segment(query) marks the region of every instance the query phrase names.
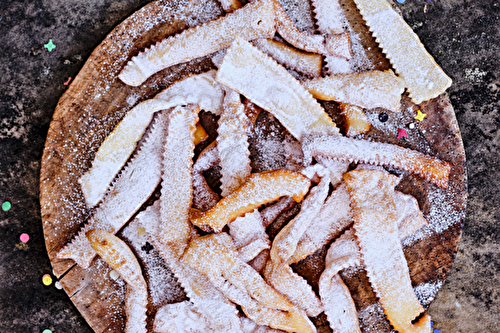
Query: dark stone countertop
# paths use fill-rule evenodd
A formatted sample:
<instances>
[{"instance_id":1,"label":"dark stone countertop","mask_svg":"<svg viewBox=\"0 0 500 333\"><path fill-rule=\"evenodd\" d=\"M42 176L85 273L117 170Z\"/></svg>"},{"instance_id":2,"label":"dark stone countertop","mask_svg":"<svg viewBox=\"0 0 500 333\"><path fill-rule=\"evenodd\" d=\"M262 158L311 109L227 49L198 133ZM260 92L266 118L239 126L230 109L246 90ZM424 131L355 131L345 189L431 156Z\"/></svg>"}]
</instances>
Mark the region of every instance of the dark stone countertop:
<instances>
[{"instance_id":1,"label":"dark stone countertop","mask_svg":"<svg viewBox=\"0 0 500 333\"><path fill-rule=\"evenodd\" d=\"M52 285L47 287L42 284L42 275L52 272L44 244L40 213L38 181L42 151L50 120L58 100L66 88L63 83L70 77L74 78L92 51L115 26L136 10L146 4L148 0L92 0L86 1L64 0L1 0L0 5L0 40L2 47L0 57L0 204L8 200L13 206L9 211L0 211L0 329L6 332L42 332L45 328L56 332L92 332L65 293ZM499 25L500 5L494 1L448 0L406 0L400 7L406 19L438 62L455 81L448 92L455 109L466 151L469 182L469 196L466 220L458 253L451 273L429 311L435 323L433 327L445 332L497 332L500 321L499 269L500 207L500 180L498 157L500 117L497 97L500 84L498 76L500 32ZM19 235L29 233L28 248L20 248ZM43 47L51 38L57 47L50 53Z\"/></svg>"}]
</instances>

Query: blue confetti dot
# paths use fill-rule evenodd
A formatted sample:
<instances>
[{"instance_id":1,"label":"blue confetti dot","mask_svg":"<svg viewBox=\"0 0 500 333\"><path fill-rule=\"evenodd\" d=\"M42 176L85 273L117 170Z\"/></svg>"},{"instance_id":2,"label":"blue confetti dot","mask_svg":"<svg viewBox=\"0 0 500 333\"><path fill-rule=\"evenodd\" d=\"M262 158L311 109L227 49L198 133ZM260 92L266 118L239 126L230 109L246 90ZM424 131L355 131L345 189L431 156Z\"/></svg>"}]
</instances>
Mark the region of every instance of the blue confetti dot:
<instances>
[{"instance_id":1,"label":"blue confetti dot","mask_svg":"<svg viewBox=\"0 0 500 333\"><path fill-rule=\"evenodd\" d=\"M398 3L402 4L407 0L397 0Z\"/></svg>"}]
</instances>

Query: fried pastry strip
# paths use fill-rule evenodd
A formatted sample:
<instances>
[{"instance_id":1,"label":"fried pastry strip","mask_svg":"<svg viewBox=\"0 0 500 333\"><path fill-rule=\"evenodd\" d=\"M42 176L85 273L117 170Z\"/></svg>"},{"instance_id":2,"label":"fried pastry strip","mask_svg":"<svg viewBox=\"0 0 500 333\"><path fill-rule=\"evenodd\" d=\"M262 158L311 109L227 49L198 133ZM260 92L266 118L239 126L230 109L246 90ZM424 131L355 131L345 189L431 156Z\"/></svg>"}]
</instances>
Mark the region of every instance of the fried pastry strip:
<instances>
[{"instance_id":1,"label":"fried pastry strip","mask_svg":"<svg viewBox=\"0 0 500 333\"><path fill-rule=\"evenodd\" d=\"M321 75L322 61L322 56L319 54L306 52L298 50L283 43L272 39L260 38L252 41L252 43L262 51L270 56L280 63L287 67L298 71L309 76L316 77ZM241 3L237 0L219 0L225 12L232 12L241 7ZM311 37L315 39L319 37Z\"/></svg>"},{"instance_id":2,"label":"fried pastry strip","mask_svg":"<svg viewBox=\"0 0 500 333\"><path fill-rule=\"evenodd\" d=\"M321 133L338 133L338 129L320 105L287 70L249 43L237 37L227 52L217 74L216 80L243 95L259 106L273 114L287 129L294 137L300 141L303 134L312 132Z\"/></svg>"},{"instance_id":3,"label":"fried pastry strip","mask_svg":"<svg viewBox=\"0 0 500 333\"><path fill-rule=\"evenodd\" d=\"M92 163L92 167L79 179L88 208L94 207L102 198L108 189L109 185L129 158L151 121L155 112L169 109L178 105L192 104L199 104L202 109L218 114L222 104L223 93L218 83L214 81L215 71L210 71L206 73L191 76L175 83L156 96L155 99L142 102L126 113L119 123L102 143L97 152Z\"/></svg>"},{"instance_id":4,"label":"fried pastry strip","mask_svg":"<svg viewBox=\"0 0 500 333\"><path fill-rule=\"evenodd\" d=\"M335 189L321 208L314 220L300 238L296 248L293 254L287 261L291 263L296 263L310 255L335 238L342 232L352 224L352 216L349 205L350 201L349 196L344 184Z\"/></svg>"},{"instance_id":5,"label":"fried pastry strip","mask_svg":"<svg viewBox=\"0 0 500 333\"><path fill-rule=\"evenodd\" d=\"M323 307L319 299L305 280L294 272L289 265L289 259L295 251L300 238L319 211L323 204L328 194L330 181L325 169L320 170L322 178L318 186L314 187L309 194L304 200L299 214L286 225L278 234L274 240L270 254L270 258L264 271L264 276L267 282L310 316L314 317L323 311Z\"/></svg>"},{"instance_id":6,"label":"fried pastry strip","mask_svg":"<svg viewBox=\"0 0 500 333\"><path fill-rule=\"evenodd\" d=\"M226 88L223 106L223 111L218 122L217 148L219 155L222 176L221 183L222 196L224 197L232 193L244 183L249 177L251 172L250 159L250 152L248 148L247 123L247 119L239 93Z\"/></svg>"},{"instance_id":7,"label":"fried pastry strip","mask_svg":"<svg viewBox=\"0 0 500 333\"><path fill-rule=\"evenodd\" d=\"M435 184L443 188L447 188L449 175L452 166L451 163L426 155L417 151L386 143L374 142L349 138L338 135L311 135L305 137L303 141L304 161L311 161L312 157L321 156L326 156L340 160L357 163L390 166L416 174Z\"/></svg>"},{"instance_id":8,"label":"fried pastry strip","mask_svg":"<svg viewBox=\"0 0 500 333\"><path fill-rule=\"evenodd\" d=\"M201 57L226 48L230 46L236 35L247 40L259 38L272 38L275 33L275 15L274 2L270 0L261 0L250 4L225 16L198 26L187 29L176 35L167 38L150 47L130 60L119 75L120 80L129 85L136 86L141 84L151 75L167 67Z\"/></svg>"},{"instance_id":9,"label":"fried pastry strip","mask_svg":"<svg viewBox=\"0 0 500 333\"><path fill-rule=\"evenodd\" d=\"M129 111L102 143L99 148L95 156L90 169L80 177L79 182L81 186L88 208L92 208L99 203L108 189L110 184L132 154L151 121L155 112L171 108L173 105L167 101L153 99L142 102Z\"/></svg>"},{"instance_id":10,"label":"fried pastry strip","mask_svg":"<svg viewBox=\"0 0 500 333\"><path fill-rule=\"evenodd\" d=\"M106 262L127 282L127 288L125 300L126 322L125 333L146 333L146 316L148 301L147 285L142 274L141 268L135 256L128 246L120 239L112 234L102 230L90 230L85 234L94 250Z\"/></svg>"},{"instance_id":11,"label":"fried pastry strip","mask_svg":"<svg viewBox=\"0 0 500 333\"><path fill-rule=\"evenodd\" d=\"M185 252L181 260L186 264L204 274L227 296L234 302L242 306L243 310L249 318L262 325L266 325L275 328L298 332L314 332L314 327L307 317L265 282L259 274L248 265L239 259L238 255L230 236L224 232L205 236L192 240L189 247Z\"/></svg>"},{"instance_id":12,"label":"fried pastry strip","mask_svg":"<svg viewBox=\"0 0 500 333\"><path fill-rule=\"evenodd\" d=\"M354 302L348 289L338 274L342 269L361 264L361 255L353 229L349 229L333 243L327 253L325 260L325 269L320 278L319 283L319 290L320 296L325 308L325 312L331 327L334 332L345 333L350 333L361 332L358 321L357 313Z\"/></svg>"},{"instance_id":13,"label":"fried pastry strip","mask_svg":"<svg viewBox=\"0 0 500 333\"><path fill-rule=\"evenodd\" d=\"M218 116L222 111L222 106L224 95L223 89L220 86L215 80L217 70L211 70L204 73L189 76L181 80L176 82L155 96L155 99L170 101L173 107L179 105L198 104L201 109L212 113Z\"/></svg>"},{"instance_id":14,"label":"fried pastry strip","mask_svg":"<svg viewBox=\"0 0 500 333\"><path fill-rule=\"evenodd\" d=\"M400 104L401 96L404 91L404 81L395 75L391 70L381 71L376 70L361 73L332 75L322 78L317 78L302 82L303 86L316 98L329 101L333 100L338 102L347 103L369 109L379 107L381 107L395 112L400 110Z\"/></svg>"},{"instance_id":15,"label":"fried pastry strip","mask_svg":"<svg viewBox=\"0 0 500 333\"><path fill-rule=\"evenodd\" d=\"M248 213L241 217L236 218L233 222L229 224L229 232L233 240L235 246L239 253L240 258L245 262L248 262L256 257L262 250L270 248L270 242L261 218L260 213L257 209L252 212Z\"/></svg>"},{"instance_id":16,"label":"fried pastry strip","mask_svg":"<svg viewBox=\"0 0 500 333\"><path fill-rule=\"evenodd\" d=\"M315 252L335 238L348 227L352 225L352 215L349 205L350 199L344 183L342 184L328 198L315 219L300 239L294 254L289 259L290 263L296 263ZM394 199L396 207L396 217L399 234L401 240L415 232L423 226L428 224L425 218L419 208L417 200L411 196L395 190Z\"/></svg>"},{"instance_id":17,"label":"fried pastry strip","mask_svg":"<svg viewBox=\"0 0 500 333\"><path fill-rule=\"evenodd\" d=\"M326 55L334 55L349 59L351 56L349 35L346 33L341 33L334 35L326 35L326 37L319 35L308 35L297 28L292 20L280 4L278 0L274 0L275 4L277 21L276 29L280 36L284 38L288 42L298 48L307 52L318 53Z\"/></svg>"},{"instance_id":18,"label":"fried pastry strip","mask_svg":"<svg viewBox=\"0 0 500 333\"><path fill-rule=\"evenodd\" d=\"M83 268L88 268L96 254L85 235L87 231L94 229L101 229L114 234L131 218L156 189L161 180L161 167L163 142L166 135L168 123L168 113L162 111L153 121L152 127L133 158L126 166L112 185L111 189L85 225L70 243L66 245L56 254L59 259L72 259Z\"/></svg>"},{"instance_id":19,"label":"fried pastry strip","mask_svg":"<svg viewBox=\"0 0 500 333\"><path fill-rule=\"evenodd\" d=\"M158 251L182 286L189 299L193 304L197 312L201 314L215 331L231 333L236 332L241 332L239 329L240 325L235 306L217 289L211 283L206 276L191 268L178 260L178 253L177 248L182 246L165 246L160 243L158 238L160 221L160 202L156 201L154 205L150 206L144 211L137 215L137 219L144 228L150 237L153 245Z\"/></svg>"},{"instance_id":20,"label":"fried pastry strip","mask_svg":"<svg viewBox=\"0 0 500 333\"><path fill-rule=\"evenodd\" d=\"M268 226L283 212L291 208L295 205L295 200L287 196L281 198L275 203L265 208L261 212L261 216L263 223L264 227Z\"/></svg>"},{"instance_id":21,"label":"fried pastry strip","mask_svg":"<svg viewBox=\"0 0 500 333\"><path fill-rule=\"evenodd\" d=\"M178 34L167 38L152 46L131 59L120 73L119 78L127 85L138 86L154 73L170 66L204 56L229 47L236 36L248 41L261 38L272 38L277 31L286 41L298 48L309 52L325 54L338 54L350 58L349 45L349 38L347 34L322 36L306 34L298 29L282 7L278 0L258 0L217 19L198 26L187 29Z\"/></svg>"},{"instance_id":22,"label":"fried pastry strip","mask_svg":"<svg viewBox=\"0 0 500 333\"><path fill-rule=\"evenodd\" d=\"M321 75L322 63L322 57L320 54L310 53L298 50L278 41L270 39L257 39L252 41L252 44L256 46L257 48L271 57L281 64L288 68L292 69L309 76L310 77L317 77Z\"/></svg>"},{"instance_id":23,"label":"fried pastry strip","mask_svg":"<svg viewBox=\"0 0 500 333\"><path fill-rule=\"evenodd\" d=\"M423 226L428 225L428 223L418 205L417 200L412 196L395 190L394 196L394 200L396 208L396 221L398 228L399 238L402 240L408 236L414 233Z\"/></svg>"},{"instance_id":24,"label":"fried pastry strip","mask_svg":"<svg viewBox=\"0 0 500 333\"><path fill-rule=\"evenodd\" d=\"M404 80L410 96L415 103L417 104L435 97L442 93L451 85L452 81L437 64L433 58L427 51L409 25L404 21L403 17L394 10L389 2L385 0L355 0L356 4L374 37L391 62L396 71Z\"/></svg>"},{"instance_id":25,"label":"fried pastry strip","mask_svg":"<svg viewBox=\"0 0 500 333\"><path fill-rule=\"evenodd\" d=\"M343 332L347 333L359 331L357 314L351 297L349 291L338 274L343 269L361 264L361 253L356 239L354 233L354 229L350 228L338 239L333 243L328 251L325 261L325 269L320 278L319 283L319 290L322 301L325 307L325 311L332 329L336 332ZM414 197L395 191L394 194L394 201L396 209L396 223L398 227L398 234L400 240L413 233L427 223ZM348 196L347 190L342 186L344 192Z\"/></svg>"},{"instance_id":26,"label":"fried pastry strip","mask_svg":"<svg viewBox=\"0 0 500 333\"><path fill-rule=\"evenodd\" d=\"M416 297L412 287L407 264L403 252L396 223L396 208L394 202L394 187L397 181L396 177L380 170L361 169L352 171L343 175L351 200L351 207L353 211L354 223L354 228L366 270L372 286L381 303L385 313L388 319L395 329L401 332L428 332L431 326L421 327L427 322L428 318L421 318L418 324L412 325L411 321L419 315L424 310Z\"/></svg>"},{"instance_id":27,"label":"fried pastry strip","mask_svg":"<svg viewBox=\"0 0 500 333\"><path fill-rule=\"evenodd\" d=\"M203 211L206 211L212 208L220 200L219 195L212 190L206 181L205 177L203 176L203 172L219 164L220 162L216 141L214 141L201 152L194 164L192 173L193 181L193 208Z\"/></svg>"},{"instance_id":28,"label":"fried pastry strip","mask_svg":"<svg viewBox=\"0 0 500 333\"><path fill-rule=\"evenodd\" d=\"M198 118L199 106L191 104L185 107L179 107L171 112L167 136L164 147L162 167L162 184L160 201L161 205L160 211L162 224L161 222L158 238L161 245L166 245L176 244L187 245L190 238L191 227L189 221L189 215L192 204L192 169L194 150L194 134ZM184 250L179 247L179 251Z\"/></svg>"},{"instance_id":29,"label":"fried pastry strip","mask_svg":"<svg viewBox=\"0 0 500 333\"><path fill-rule=\"evenodd\" d=\"M308 178L297 172L281 169L260 173L255 173L250 176L248 181L232 194L220 200L213 208L206 212L202 212L197 216L191 219L192 223L201 228L209 227L216 231L220 231L225 225L238 217L250 212L264 204L275 200L282 196L290 196L297 202L301 201L309 189L310 182Z\"/></svg>"}]
</instances>

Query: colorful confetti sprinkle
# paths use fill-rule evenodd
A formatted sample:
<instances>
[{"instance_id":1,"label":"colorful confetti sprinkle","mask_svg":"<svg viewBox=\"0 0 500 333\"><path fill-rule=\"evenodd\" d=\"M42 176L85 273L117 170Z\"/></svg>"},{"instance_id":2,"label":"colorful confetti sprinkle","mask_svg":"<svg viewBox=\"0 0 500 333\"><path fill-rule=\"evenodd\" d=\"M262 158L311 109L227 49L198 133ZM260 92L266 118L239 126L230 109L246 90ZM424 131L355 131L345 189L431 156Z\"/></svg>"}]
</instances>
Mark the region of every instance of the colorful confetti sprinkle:
<instances>
[{"instance_id":1,"label":"colorful confetti sprinkle","mask_svg":"<svg viewBox=\"0 0 500 333\"><path fill-rule=\"evenodd\" d=\"M22 233L20 236L20 238L21 242L26 243L28 242L30 238L28 234L26 233Z\"/></svg>"},{"instance_id":2,"label":"colorful confetti sprinkle","mask_svg":"<svg viewBox=\"0 0 500 333\"><path fill-rule=\"evenodd\" d=\"M6 202L3 202L2 206L2 210L4 211L8 211L10 210L12 206L10 202L8 201L4 201Z\"/></svg>"},{"instance_id":3,"label":"colorful confetti sprinkle","mask_svg":"<svg viewBox=\"0 0 500 333\"><path fill-rule=\"evenodd\" d=\"M47 286L48 286L52 284L52 276L51 278L50 274L45 274L42 278L42 283Z\"/></svg>"},{"instance_id":4,"label":"colorful confetti sprinkle","mask_svg":"<svg viewBox=\"0 0 500 333\"><path fill-rule=\"evenodd\" d=\"M405 1L406 0L397 0L398 3L403 4Z\"/></svg>"},{"instance_id":5,"label":"colorful confetti sprinkle","mask_svg":"<svg viewBox=\"0 0 500 333\"><path fill-rule=\"evenodd\" d=\"M59 290L63 288L62 284L58 281L56 281L54 285L58 290L59 288Z\"/></svg>"},{"instance_id":6,"label":"colorful confetti sprinkle","mask_svg":"<svg viewBox=\"0 0 500 333\"><path fill-rule=\"evenodd\" d=\"M48 329L46 329L41 333L52 333L52 330Z\"/></svg>"},{"instance_id":7,"label":"colorful confetti sprinkle","mask_svg":"<svg viewBox=\"0 0 500 333\"><path fill-rule=\"evenodd\" d=\"M415 128L415 124L414 123L410 123L409 126L410 129L414 129Z\"/></svg>"},{"instance_id":8,"label":"colorful confetti sprinkle","mask_svg":"<svg viewBox=\"0 0 500 333\"><path fill-rule=\"evenodd\" d=\"M420 110L417 110L417 115L413 118L418 120L420 121L423 121L426 116L426 114L421 112Z\"/></svg>"},{"instance_id":9,"label":"colorful confetti sprinkle","mask_svg":"<svg viewBox=\"0 0 500 333\"><path fill-rule=\"evenodd\" d=\"M72 78L70 76L68 79L64 84L65 85L69 85L70 82Z\"/></svg>"},{"instance_id":10,"label":"colorful confetti sprinkle","mask_svg":"<svg viewBox=\"0 0 500 333\"><path fill-rule=\"evenodd\" d=\"M138 232L138 235L139 237L145 234L146 232L145 233L145 228L141 227L137 228Z\"/></svg>"},{"instance_id":11,"label":"colorful confetti sprinkle","mask_svg":"<svg viewBox=\"0 0 500 333\"><path fill-rule=\"evenodd\" d=\"M56 48L56 46L53 42L52 39L49 39L49 42L43 46L50 52L55 48Z\"/></svg>"},{"instance_id":12,"label":"colorful confetti sprinkle","mask_svg":"<svg viewBox=\"0 0 500 333\"><path fill-rule=\"evenodd\" d=\"M408 137L408 135L405 129L399 128L398 129L398 135L397 139L401 139L403 137Z\"/></svg>"}]
</instances>

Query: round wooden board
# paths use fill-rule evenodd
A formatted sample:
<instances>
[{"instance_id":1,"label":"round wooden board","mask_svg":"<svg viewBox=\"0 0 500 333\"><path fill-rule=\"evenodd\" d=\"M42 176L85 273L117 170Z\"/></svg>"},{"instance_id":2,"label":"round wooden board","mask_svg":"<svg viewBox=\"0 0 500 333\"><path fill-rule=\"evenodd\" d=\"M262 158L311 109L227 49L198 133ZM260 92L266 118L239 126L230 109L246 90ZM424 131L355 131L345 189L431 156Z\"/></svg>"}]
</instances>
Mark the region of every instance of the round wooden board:
<instances>
[{"instance_id":1,"label":"round wooden board","mask_svg":"<svg viewBox=\"0 0 500 333\"><path fill-rule=\"evenodd\" d=\"M55 254L71 240L91 213L85 206L78 179L89 167L99 145L126 112L139 102L151 98L174 82L190 74L204 72L214 67L209 57L174 66L156 74L139 87L126 86L116 76L131 57L164 37L224 14L216 0L201 1L155 1L135 13L114 29L94 51L60 100L52 119L43 155L40 182L40 195L43 226L47 250L55 273L73 302L93 329L97 332L121 332L124 326L124 283L120 280L115 281L109 277L110 268L100 259L95 259L88 270L81 269L71 260L58 260ZM439 189L417 177L406 174L397 189L415 196L430 225L403 243L413 285L422 304L427 308L450 270L457 248L465 215L466 183L465 156L459 130L453 109L446 94L419 106L415 106L405 97L401 114L392 115L387 123L379 123L377 115L382 110L369 110L368 113L374 125L366 137L418 150L453 163L449 186L446 190ZM360 324L365 332L390 332L391 328L383 316L362 267L354 267L343 272L342 276L351 291L360 315ZM315 289L324 264L323 259L326 252L322 249L293 268L304 275ZM148 311L148 329L152 330L152 322L156 311L162 303L182 300L184 296L174 280L165 281L171 291L155 300L151 299ZM380 70L389 66L367 31L362 32L364 45L373 46L372 61ZM354 29L365 29L358 14L352 9L349 20ZM324 314L314 319L320 331L330 331ZM324 103L325 107L335 121L341 123L334 103ZM397 140L395 132L402 125L408 130L408 139ZM412 119L417 108L428 115L422 123ZM159 266L155 268L168 276L168 269L158 257ZM134 250L143 262L146 250L135 247ZM215 127L213 119L206 117L205 125ZM347 8L354 8L353 1L342 1ZM156 253L148 250L146 255L155 257ZM409 131L410 122L417 126ZM271 121L262 116L261 122Z\"/></svg>"}]
</instances>

